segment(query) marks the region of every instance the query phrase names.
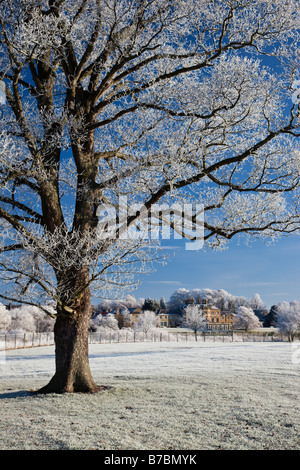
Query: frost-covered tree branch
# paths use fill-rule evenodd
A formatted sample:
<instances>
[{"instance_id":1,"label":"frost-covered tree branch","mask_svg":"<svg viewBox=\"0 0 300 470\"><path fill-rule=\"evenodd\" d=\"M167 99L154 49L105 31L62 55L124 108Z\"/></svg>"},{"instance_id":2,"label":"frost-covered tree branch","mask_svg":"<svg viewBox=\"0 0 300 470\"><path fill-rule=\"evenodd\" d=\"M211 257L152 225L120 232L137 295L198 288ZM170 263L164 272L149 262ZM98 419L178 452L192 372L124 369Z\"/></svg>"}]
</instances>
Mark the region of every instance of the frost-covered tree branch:
<instances>
[{"instance_id":1,"label":"frost-covered tree branch","mask_svg":"<svg viewBox=\"0 0 300 470\"><path fill-rule=\"evenodd\" d=\"M2 117L0 125L0 219L1 229L0 252L2 277L7 289L1 291L3 296L33 303L54 299L57 305L58 329L62 335L69 320L75 328L86 329L86 315L90 314L91 288L95 288L99 295L135 283L137 274L148 271L152 258L160 258L148 238L124 238L125 229L132 230L141 223L139 213L132 210L125 224L116 219L117 230L111 238L100 236L98 210L104 207L114 209L118 215L119 201L125 198L130 209L141 203L148 214L156 204L202 204L204 212L204 240L208 246L220 246L238 233L269 238L298 230L299 166L299 106L294 87L299 77L299 25L298 4L296 0L181 1L167 0L33 0L0 1L0 79L5 86L6 102L1 105ZM171 228L187 236L169 219Z\"/></svg>"}]
</instances>

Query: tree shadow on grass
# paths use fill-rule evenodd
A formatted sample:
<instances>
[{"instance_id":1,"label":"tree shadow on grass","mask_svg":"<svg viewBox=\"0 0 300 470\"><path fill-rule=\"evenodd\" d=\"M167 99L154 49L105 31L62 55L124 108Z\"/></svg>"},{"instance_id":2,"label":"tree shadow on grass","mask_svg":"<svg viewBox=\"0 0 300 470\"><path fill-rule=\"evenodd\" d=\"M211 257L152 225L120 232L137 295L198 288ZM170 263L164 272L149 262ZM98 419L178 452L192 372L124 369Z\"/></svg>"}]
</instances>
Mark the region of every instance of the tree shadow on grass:
<instances>
[{"instance_id":1,"label":"tree shadow on grass","mask_svg":"<svg viewBox=\"0 0 300 470\"><path fill-rule=\"evenodd\" d=\"M38 397L42 397L48 395L46 394L40 393L38 389L36 390L25 390L9 391L1 393L0 394L0 400L3 399L10 399L19 398L34 397L34 396ZM99 391L94 393L102 393L113 389L113 387L104 385L99 387ZM80 393L72 393L74 394L69 394L72 395L77 395ZM58 395L63 395L62 393L58 393ZM52 394L56 394L55 392Z\"/></svg>"},{"instance_id":2,"label":"tree shadow on grass","mask_svg":"<svg viewBox=\"0 0 300 470\"><path fill-rule=\"evenodd\" d=\"M0 393L0 400L3 399L18 398L22 398L34 395L32 391L24 390L18 390L20 391L15 391Z\"/></svg>"}]
</instances>

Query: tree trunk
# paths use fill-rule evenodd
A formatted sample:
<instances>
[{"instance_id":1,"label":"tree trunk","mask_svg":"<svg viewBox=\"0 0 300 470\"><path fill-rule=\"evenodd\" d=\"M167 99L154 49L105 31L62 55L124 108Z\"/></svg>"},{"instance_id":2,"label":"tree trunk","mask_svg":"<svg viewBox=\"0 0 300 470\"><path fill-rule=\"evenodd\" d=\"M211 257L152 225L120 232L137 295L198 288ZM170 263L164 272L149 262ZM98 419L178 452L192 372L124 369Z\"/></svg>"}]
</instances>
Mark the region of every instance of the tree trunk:
<instances>
[{"instance_id":1,"label":"tree trunk","mask_svg":"<svg viewBox=\"0 0 300 470\"><path fill-rule=\"evenodd\" d=\"M91 316L91 299L90 290L86 288L80 298L76 306L70 311L59 311L54 328L56 370L55 374L48 384L37 392L40 393L72 393L76 392L89 393L97 392L103 388L96 385L92 376L89 364L88 351L88 338L89 324Z\"/></svg>"}]
</instances>

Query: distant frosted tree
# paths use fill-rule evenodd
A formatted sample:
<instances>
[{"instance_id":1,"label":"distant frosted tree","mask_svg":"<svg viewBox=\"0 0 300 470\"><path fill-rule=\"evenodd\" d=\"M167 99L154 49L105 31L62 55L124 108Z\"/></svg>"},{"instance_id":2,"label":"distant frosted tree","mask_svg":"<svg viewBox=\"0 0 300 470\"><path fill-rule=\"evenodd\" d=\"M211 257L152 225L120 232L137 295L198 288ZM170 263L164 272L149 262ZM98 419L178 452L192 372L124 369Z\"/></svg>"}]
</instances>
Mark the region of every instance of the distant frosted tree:
<instances>
[{"instance_id":1,"label":"distant frosted tree","mask_svg":"<svg viewBox=\"0 0 300 470\"><path fill-rule=\"evenodd\" d=\"M128 308L126 307L120 311L120 313L122 317L121 323L121 327L130 327L132 323L132 320L130 312Z\"/></svg>"},{"instance_id":2,"label":"distant frosted tree","mask_svg":"<svg viewBox=\"0 0 300 470\"><path fill-rule=\"evenodd\" d=\"M192 299L196 302L202 299L206 299L209 305L213 305L223 310L230 310L233 314L240 306L251 307L251 302L255 300L255 305L261 305L263 303L258 294L251 299L241 296L234 296L223 289L215 290L206 288L202 289L193 289L189 290L185 288L179 288L170 296L170 300L167 304L169 309L178 310L184 306L187 300Z\"/></svg>"},{"instance_id":3,"label":"distant frosted tree","mask_svg":"<svg viewBox=\"0 0 300 470\"><path fill-rule=\"evenodd\" d=\"M207 320L203 313L203 312L199 305L190 305L186 307L184 316L182 324L187 327L193 330L195 336L196 342L197 340L197 332L201 330L206 329L207 325Z\"/></svg>"},{"instance_id":4,"label":"distant frosted tree","mask_svg":"<svg viewBox=\"0 0 300 470\"><path fill-rule=\"evenodd\" d=\"M20 307L14 309L10 311L11 315L11 320L10 331L15 332L35 332L36 328L35 321L33 316L30 312L28 308Z\"/></svg>"},{"instance_id":5,"label":"distant frosted tree","mask_svg":"<svg viewBox=\"0 0 300 470\"><path fill-rule=\"evenodd\" d=\"M137 302L136 298L132 295L127 295L125 301L123 302L126 308L134 308L136 307L138 302Z\"/></svg>"},{"instance_id":6,"label":"distant frosted tree","mask_svg":"<svg viewBox=\"0 0 300 470\"><path fill-rule=\"evenodd\" d=\"M261 298L261 296L257 293L253 295L253 296L250 300L250 307L254 310L260 310L265 308L265 305Z\"/></svg>"},{"instance_id":7,"label":"distant frosted tree","mask_svg":"<svg viewBox=\"0 0 300 470\"><path fill-rule=\"evenodd\" d=\"M105 315L99 314L96 318L92 319L91 323L94 329L94 331L96 331L101 328L108 328L112 330L116 330L120 327L118 327L118 322L114 314L107 314Z\"/></svg>"},{"instance_id":8,"label":"distant frosted tree","mask_svg":"<svg viewBox=\"0 0 300 470\"><path fill-rule=\"evenodd\" d=\"M38 332L48 332L53 331L55 322L55 316L56 312L54 308L50 306L47 306L47 310L48 312L52 312L52 317L39 308L35 306L23 306L22 311L26 310L33 316L35 324L35 331Z\"/></svg>"},{"instance_id":9,"label":"distant frosted tree","mask_svg":"<svg viewBox=\"0 0 300 470\"><path fill-rule=\"evenodd\" d=\"M244 306L240 306L237 310L236 312L235 321L235 326L239 328L245 329L247 331L250 329L258 328L262 327L262 324L252 309Z\"/></svg>"},{"instance_id":10,"label":"distant frosted tree","mask_svg":"<svg viewBox=\"0 0 300 470\"><path fill-rule=\"evenodd\" d=\"M279 330L287 335L289 341L294 341L295 335L300 334L300 303L295 301L293 302L281 302L278 306L277 319L277 323Z\"/></svg>"},{"instance_id":11,"label":"distant frosted tree","mask_svg":"<svg viewBox=\"0 0 300 470\"><path fill-rule=\"evenodd\" d=\"M2 304L0 302L0 331L7 331L9 328L11 324L11 316L9 312L6 307Z\"/></svg>"},{"instance_id":12,"label":"distant frosted tree","mask_svg":"<svg viewBox=\"0 0 300 470\"><path fill-rule=\"evenodd\" d=\"M168 304L167 304L169 309L173 311L177 311L183 306L190 296L190 291L184 288L180 288L176 290L175 290L170 297Z\"/></svg>"},{"instance_id":13,"label":"distant frosted tree","mask_svg":"<svg viewBox=\"0 0 300 470\"><path fill-rule=\"evenodd\" d=\"M237 312L238 310L241 306L249 308L251 308L250 304L250 300L243 296L235 296L234 301L234 312Z\"/></svg>"},{"instance_id":14,"label":"distant frosted tree","mask_svg":"<svg viewBox=\"0 0 300 470\"><path fill-rule=\"evenodd\" d=\"M146 310L142 312L144 313L139 314L138 321L134 324L134 328L143 332L146 334L158 326L158 322L159 320L155 312Z\"/></svg>"}]
</instances>

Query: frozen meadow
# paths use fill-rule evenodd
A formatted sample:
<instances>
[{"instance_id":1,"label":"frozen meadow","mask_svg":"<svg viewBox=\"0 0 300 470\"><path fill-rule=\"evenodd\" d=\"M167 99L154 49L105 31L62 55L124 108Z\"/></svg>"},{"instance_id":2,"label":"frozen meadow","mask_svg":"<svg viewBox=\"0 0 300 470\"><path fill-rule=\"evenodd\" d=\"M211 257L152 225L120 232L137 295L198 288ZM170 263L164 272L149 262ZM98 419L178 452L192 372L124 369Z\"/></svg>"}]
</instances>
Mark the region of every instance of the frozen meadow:
<instances>
[{"instance_id":1,"label":"frozen meadow","mask_svg":"<svg viewBox=\"0 0 300 470\"><path fill-rule=\"evenodd\" d=\"M91 368L97 383L112 387L105 391L93 395L76 394L67 396L54 394L44 396L31 394L29 390L34 390L46 384L54 372L54 346L40 347L2 352L0 367L1 376L0 395L0 449L66 450L72 449L147 450L298 450L300 446L299 382L300 360L300 343L274 342L248 342L238 343L206 342L156 342L150 343L134 343L90 344Z\"/></svg>"}]
</instances>

